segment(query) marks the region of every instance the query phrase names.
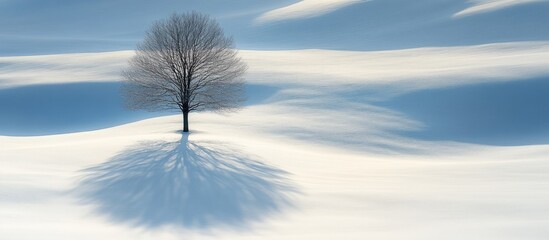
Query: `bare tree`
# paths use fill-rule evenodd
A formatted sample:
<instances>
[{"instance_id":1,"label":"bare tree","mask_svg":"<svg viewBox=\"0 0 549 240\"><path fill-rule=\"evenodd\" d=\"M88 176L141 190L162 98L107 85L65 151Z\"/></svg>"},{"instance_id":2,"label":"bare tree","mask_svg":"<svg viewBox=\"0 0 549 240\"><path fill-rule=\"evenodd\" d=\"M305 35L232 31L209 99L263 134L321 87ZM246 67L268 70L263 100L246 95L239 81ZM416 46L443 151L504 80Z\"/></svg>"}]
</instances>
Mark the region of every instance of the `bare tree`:
<instances>
[{"instance_id":1,"label":"bare tree","mask_svg":"<svg viewBox=\"0 0 549 240\"><path fill-rule=\"evenodd\" d=\"M185 14L174 14L167 19L158 21L148 30L143 41L137 46L136 55L130 59L128 68L123 71L123 76L126 80L122 88L126 101L126 105L131 109L143 109L152 111L163 110L180 110L183 116L183 132L189 132L188 116L189 112L202 110L229 111L237 109L244 100L244 81L242 77L246 70L246 66L237 55L232 38L225 36L223 31L217 22L208 16L197 12L192 12Z\"/></svg>"}]
</instances>

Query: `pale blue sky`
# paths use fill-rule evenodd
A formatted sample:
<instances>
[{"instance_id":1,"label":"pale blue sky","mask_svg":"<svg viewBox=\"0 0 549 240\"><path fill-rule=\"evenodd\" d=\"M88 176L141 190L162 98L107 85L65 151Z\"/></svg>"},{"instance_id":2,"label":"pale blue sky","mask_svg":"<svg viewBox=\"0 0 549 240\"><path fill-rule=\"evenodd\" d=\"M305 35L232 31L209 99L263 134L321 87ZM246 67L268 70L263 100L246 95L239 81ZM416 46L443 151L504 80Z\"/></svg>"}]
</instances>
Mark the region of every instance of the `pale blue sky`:
<instances>
[{"instance_id":1,"label":"pale blue sky","mask_svg":"<svg viewBox=\"0 0 549 240\"><path fill-rule=\"evenodd\" d=\"M293 4L298 1L285 0L181 1L170 0L148 1L111 0L85 1L53 0L49 1L35 0L0 0L0 56L74 52L89 52L132 49L142 36L144 32L154 20L165 17L174 12L182 12L196 10L211 14L219 20L228 34L234 37L239 48L252 49L293 49L310 48L362 50L397 49L414 47L467 45L497 42L549 40L549 29L546 24L549 20L549 2L541 2L514 6L496 11L458 18L452 17L457 13L472 6L466 0L377 0L361 2L313 18L288 20L258 25L253 21L266 12Z\"/></svg>"}]
</instances>

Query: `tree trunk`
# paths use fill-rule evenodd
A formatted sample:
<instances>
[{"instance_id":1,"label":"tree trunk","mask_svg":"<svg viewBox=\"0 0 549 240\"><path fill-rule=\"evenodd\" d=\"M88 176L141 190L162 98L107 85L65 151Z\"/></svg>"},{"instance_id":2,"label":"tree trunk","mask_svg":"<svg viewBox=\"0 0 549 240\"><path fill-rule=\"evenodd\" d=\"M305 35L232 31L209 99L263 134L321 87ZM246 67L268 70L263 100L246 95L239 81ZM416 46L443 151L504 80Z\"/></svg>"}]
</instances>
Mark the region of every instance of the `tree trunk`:
<instances>
[{"instance_id":1,"label":"tree trunk","mask_svg":"<svg viewBox=\"0 0 549 240\"><path fill-rule=\"evenodd\" d=\"M184 111L186 112L183 112L183 132L189 132L188 121L188 112Z\"/></svg>"}]
</instances>

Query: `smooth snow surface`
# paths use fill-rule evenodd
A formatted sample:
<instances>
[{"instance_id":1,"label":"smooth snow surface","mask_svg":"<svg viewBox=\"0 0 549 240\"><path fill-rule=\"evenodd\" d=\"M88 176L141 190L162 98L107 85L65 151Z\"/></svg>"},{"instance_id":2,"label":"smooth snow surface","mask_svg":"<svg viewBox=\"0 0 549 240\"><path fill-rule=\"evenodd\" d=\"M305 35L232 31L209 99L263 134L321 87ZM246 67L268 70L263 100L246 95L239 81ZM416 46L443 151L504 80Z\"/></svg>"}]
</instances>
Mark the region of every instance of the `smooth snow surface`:
<instances>
[{"instance_id":1,"label":"smooth snow surface","mask_svg":"<svg viewBox=\"0 0 549 240\"><path fill-rule=\"evenodd\" d=\"M169 239L331 239L335 238L358 239L370 238L393 239L542 239L547 235L547 185L549 181L545 173L549 167L545 160L549 150L548 146L506 147L461 146L451 154L441 154L438 150L447 147L441 142L427 155L378 155L362 151L357 152L276 137L239 125L225 125L226 118L207 114L194 116L193 132L188 139L180 139L180 117L164 117L93 132L43 137L12 138L2 137L1 201L2 235L8 239ZM252 108L240 114L251 114Z\"/></svg>"},{"instance_id":2,"label":"smooth snow surface","mask_svg":"<svg viewBox=\"0 0 549 240\"><path fill-rule=\"evenodd\" d=\"M121 100L105 93L103 100L90 85L110 88L109 93L116 91L118 70L133 53L129 51L0 58L1 135L36 135L32 136L0 136L0 239L297 239L545 239L549 234L549 161L549 115L542 111L549 103L546 83L549 76L549 43L541 41L454 47L439 47L370 52L322 50L264 51L241 50L240 54L250 67L247 76L250 99L243 110L231 114L195 113L191 115L191 135L181 135L181 116L144 117L117 110ZM86 111L71 91L78 96L89 97L106 111ZM43 127L34 134L8 134L8 130L37 127ZM51 134L38 131L63 127L71 128L70 134ZM37 110L42 104L65 107L64 113L57 108ZM85 122L105 123L91 132ZM32 116L34 121L17 120L22 116ZM69 90L62 93L51 91L52 87ZM114 118L125 120L122 125L111 122ZM56 96L48 101L40 98Z\"/></svg>"}]
</instances>

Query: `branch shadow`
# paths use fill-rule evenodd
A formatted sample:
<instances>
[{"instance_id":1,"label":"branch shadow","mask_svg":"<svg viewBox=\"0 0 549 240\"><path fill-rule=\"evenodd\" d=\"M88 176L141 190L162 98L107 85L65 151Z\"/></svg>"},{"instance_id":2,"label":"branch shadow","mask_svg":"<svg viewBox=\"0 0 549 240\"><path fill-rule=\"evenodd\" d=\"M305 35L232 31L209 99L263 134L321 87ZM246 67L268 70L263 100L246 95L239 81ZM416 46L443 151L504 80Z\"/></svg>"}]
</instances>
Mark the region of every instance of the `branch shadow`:
<instances>
[{"instance_id":1,"label":"branch shadow","mask_svg":"<svg viewBox=\"0 0 549 240\"><path fill-rule=\"evenodd\" d=\"M128 224L136 227L155 228L167 225L186 228L207 230L217 227L227 227L239 229L245 229L269 216L280 212L288 207L292 207L291 195L298 193L297 188L292 185L287 178L288 173L255 160L230 147L218 142L193 142L188 140L188 134L184 134L180 141L172 142L145 142L129 148L104 163L83 170L84 175L75 191L83 203L94 205L97 213L107 217L114 222Z\"/></svg>"}]
</instances>

